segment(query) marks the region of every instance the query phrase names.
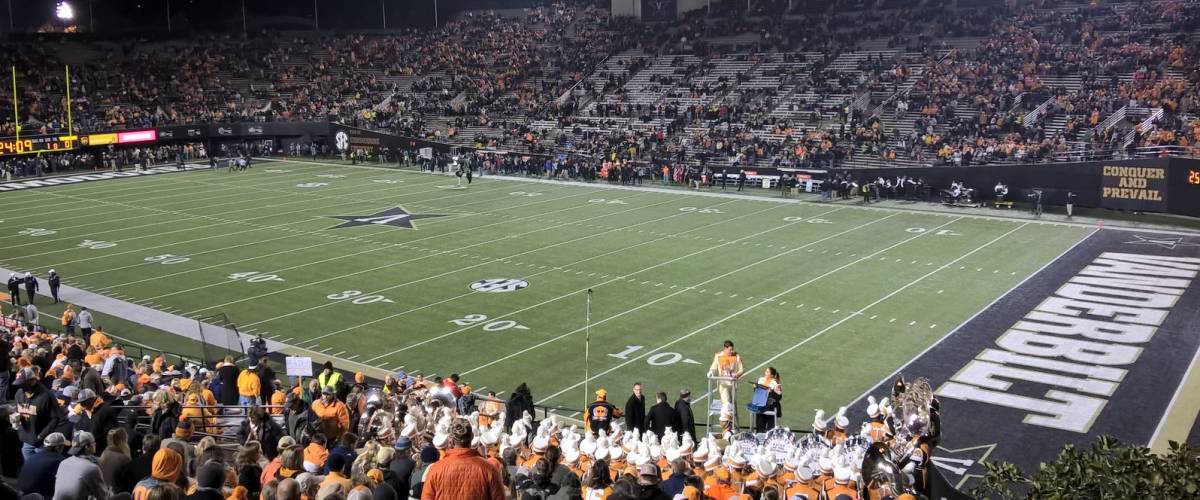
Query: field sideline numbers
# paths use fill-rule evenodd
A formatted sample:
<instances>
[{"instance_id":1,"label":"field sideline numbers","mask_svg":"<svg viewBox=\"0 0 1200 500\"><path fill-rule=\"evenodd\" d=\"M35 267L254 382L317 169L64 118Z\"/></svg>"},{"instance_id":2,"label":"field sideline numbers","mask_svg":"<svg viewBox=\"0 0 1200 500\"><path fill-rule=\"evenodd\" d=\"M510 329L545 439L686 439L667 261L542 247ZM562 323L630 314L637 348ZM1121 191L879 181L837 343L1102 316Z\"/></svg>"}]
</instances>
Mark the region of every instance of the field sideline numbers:
<instances>
[{"instance_id":1,"label":"field sideline numbers","mask_svg":"<svg viewBox=\"0 0 1200 500\"><path fill-rule=\"evenodd\" d=\"M797 222L804 221L811 224L832 224L832 222L828 220L820 218L813 218L805 219L804 217L796 216L789 216L782 219L786 222Z\"/></svg>"},{"instance_id":2,"label":"field sideline numbers","mask_svg":"<svg viewBox=\"0 0 1200 500\"><path fill-rule=\"evenodd\" d=\"M18 232L19 235L32 236L36 237L41 236L51 235L56 233L56 231L42 228L27 228Z\"/></svg>"},{"instance_id":3,"label":"field sideline numbers","mask_svg":"<svg viewBox=\"0 0 1200 500\"><path fill-rule=\"evenodd\" d=\"M516 191L508 193L513 196L517 196L532 197L540 196L543 194L540 192L534 192Z\"/></svg>"},{"instance_id":4,"label":"field sideline numbers","mask_svg":"<svg viewBox=\"0 0 1200 500\"><path fill-rule=\"evenodd\" d=\"M646 358L646 363L655 366L667 366L681 362L691 364L700 364L699 362L689 358L686 358L681 354L677 352L660 352ZM618 353L611 353L607 356L623 360L628 360L630 355L644 348L644 346L638 345L627 345L625 350Z\"/></svg>"},{"instance_id":5,"label":"field sideline numbers","mask_svg":"<svg viewBox=\"0 0 1200 500\"><path fill-rule=\"evenodd\" d=\"M947 229L942 229L937 231L933 234L937 236L961 236L961 234ZM907 228L905 232L917 234L928 232L928 228L916 227L911 228Z\"/></svg>"},{"instance_id":6,"label":"field sideline numbers","mask_svg":"<svg viewBox=\"0 0 1200 500\"><path fill-rule=\"evenodd\" d=\"M117 246L117 244L110 242L86 239L76 246L83 248L94 249L92 250L109 248Z\"/></svg>"},{"instance_id":7,"label":"field sideline numbers","mask_svg":"<svg viewBox=\"0 0 1200 500\"><path fill-rule=\"evenodd\" d=\"M488 316L481 314L469 314L461 318L448 321L459 326L468 326L483 323L482 330L490 332L497 332L511 329L526 330L530 328L519 324L515 321L511 320L498 320L482 323L488 320Z\"/></svg>"},{"instance_id":8,"label":"field sideline numbers","mask_svg":"<svg viewBox=\"0 0 1200 500\"><path fill-rule=\"evenodd\" d=\"M600 204L610 204L627 205L627 202L617 199L611 199L613 200L598 198L596 199L589 199L587 203Z\"/></svg>"},{"instance_id":9,"label":"field sideline numbers","mask_svg":"<svg viewBox=\"0 0 1200 500\"><path fill-rule=\"evenodd\" d=\"M265 273L254 271L249 272L243 272L230 274L228 277L232 280L243 280L249 283L257 283L271 281L283 282L283 279L274 274Z\"/></svg>"},{"instance_id":10,"label":"field sideline numbers","mask_svg":"<svg viewBox=\"0 0 1200 500\"><path fill-rule=\"evenodd\" d=\"M166 265L183 263L189 261L191 257L182 256L171 254L161 254L161 255L146 257L143 261L152 262L157 262Z\"/></svg>"},{"instance_id":11,"label":"field sideline numbers","mask_svg":"<svg viewBox=\"0 0 1200 500\"><path fill-rule=\"evenodd\" d=\"M300 183L296 185L296 187L303 188L316 188L326 186L328 185L328 183L320 182L311 182L307 183Z\"/></svg>"},{"instance_id":12,"label":"field sideline numbers","mask_svg":"<svg viewBox=\"0 0 1200 500\"><path fill-rule=\"evenodd\" d=\"M683 207L678 210L684 212L689 212L709 214L718 214L723 213L721 210L713 208L686 207Z\"/></svg>"},{"instance_id":13,"label":"field sideline numbers","mask_svg":"<svg viewBox=\"0 0 1200 500\"><path fill-rule=\"evenodd\" d=\"M394 303L394 301L378 294L364 295L364 292L357 290L348 290L337 293L328 295L327 298L331 300L340 300L353 299L348 301L357 305L362 305L380 302Z\"/></svg>"}]
</instances>

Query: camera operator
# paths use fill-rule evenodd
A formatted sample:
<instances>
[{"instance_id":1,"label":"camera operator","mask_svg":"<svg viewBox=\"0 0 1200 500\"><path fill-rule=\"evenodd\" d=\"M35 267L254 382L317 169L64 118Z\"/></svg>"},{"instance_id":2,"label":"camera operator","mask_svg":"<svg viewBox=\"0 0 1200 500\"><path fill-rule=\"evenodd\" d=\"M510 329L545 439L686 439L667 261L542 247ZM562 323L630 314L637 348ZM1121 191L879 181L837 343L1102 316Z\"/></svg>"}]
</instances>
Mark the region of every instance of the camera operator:
<instances>
[{"instance_id":1,"label":"camera operator","mask_svg":"<svg viewBox=\"0 0 1200 500\"><path fill-rule=\"evenodd\" d=\"M249 365L256 366L260 363L260 358L264 358L269 352L266 345L266 341L260 334L250 341L250 346L246 349Z\"/></svg>"}]
</instances>

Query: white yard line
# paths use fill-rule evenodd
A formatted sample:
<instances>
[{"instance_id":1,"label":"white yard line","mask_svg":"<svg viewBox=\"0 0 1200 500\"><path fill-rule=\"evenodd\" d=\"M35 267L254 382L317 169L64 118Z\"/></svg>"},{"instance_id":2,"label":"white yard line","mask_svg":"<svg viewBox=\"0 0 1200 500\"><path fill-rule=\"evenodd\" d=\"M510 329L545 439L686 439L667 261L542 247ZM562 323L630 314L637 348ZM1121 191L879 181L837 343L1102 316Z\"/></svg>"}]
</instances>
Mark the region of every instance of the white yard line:
<instances>
[{"instance_id":1,"label":"white yard line","mask_svg":"<svg viewBox=\"0 0 1200 500\"><path fill-rule=\"evenodd\" d=\"M321 335L312 339L314 341L394 318L465 297L481 293L472 291L369 321L364 323ZM622 228L618 228L520 253L501 258L492 258L474 267L500 261L506 261L524 254L539 252L549 248L617 231L622 231L645 224L650 224L674 217L689 215L685 211L673 215L643 222ZM526 279L561 270L567 267L614 254L624 252L637 247L675 237L677 235L665 235L653 239L582 259L521 277ZM729 219L717 221L684 231L680 234L695 231L741 218L759 214L779 207L771 207L766 209ZM551 300L552 302L572 294L567 294ZM452 271L444 274L450 274L457 271ZM729 202L722 202L719 206Z\"/></svg>"},{"instance_id":2,"label":"white yard line","mask_svg":"<svg viewBox=\"0 0 1200 500\"><path fill-rule=\"evenodd\" d=\"M591 288L600 286L624 280L631 276L651 270L716 249L733 244L739 241L751 238L792 226L802 221L795 221L749 235L724 243L708 247L632 272L614 277L590 286L523 308L498 316L492 319L501 319L553 302L577 293L583 292ZM388 356L453 335L472 329L475 325L469 325L391 352L377 358ZM642 308L690 289L686 288L679 291L633 309L635 310ZM535 348L553 341L583 330L579 329L535 346ZM475 371L500 361L496 360L492 363L462 373L469 373ZM835 209L820 214L814 217L820 217L839 210ZM508 356L503 359L507 359L532 349L532 348ZM608 318L604 321L610 320L630 312L633 310ZM737 270L725 274L721 277L731 274ZM814 243L828 239L829 238L824 238Z\"/></svg>"},{"instance_id":3,"label":"white yard line","mask_svg":"<svg viewBox=\"0 0 1200 500\"><path fill-rule=\"evenodd\" d=\"M332 205L325 205L318 207L309 206L303 209L273 213L265 216L252 218L240 221L235 221L202 214L195 214L153 207L101 200L94 202L99 203L123 205L133 209L154 211L158 215L164 213L180 216L184 219L174 219L136 226L129 226L98 232L87 237L94 238L100 234L139 229L156 225L177 223L182 220L206 219L219 221L223 224L237 223L244 224L250 221L308 211L320 210L347 205L369 203L375 202L361 196L359 200ZM270 205L262 205L242 209L220 212L224 216L245 211L254 211L306 202L308 201L291 196L292 201ZM76 240L82 236L74 235L53 239L41 239L28 243L6 247L0 247L0 251L26 246L56 242ZM200 226L133 238L115 240L111 242L119 242L217 226L222 224L212 224L205 226ZM378 192L384 192L396 189L393 187L382 187L378 189L370 189L359 191L360 196ZM245 203L249 200L243 199L234 202L205 206L205 211L227 205ZM404 194L407 196L444 191L440 189L434 189ZM19 256L21 258L44 255L50 253L73 250L73 247L52 252L44 252L40 254ZM456 196L451 195L425 200L430 201ZM55 196L74 196L54 193L48 193ZM501 190L506 187L498 187L487 191ZM262 202L262 199L248 201ZM244 193L239 195L245 197Z\"/></svg>"},{"instance_id":4,"label":"white yard line","mask_svg":"<svg viewBox=\"0 0 1200 500\"><path fill-rule=\"evenodd\" d=\"M822 329L791 346L775 354L755 367L748 369L746 373L754 373L767 366L772 362L828 332L877 305L895 296L931 276L949 268L956 263L997 242L1026 227L1029 223L1022 224L967 252L952 261L942 265L914 280L896 289L884 296ZM706 393L691 403L694 405L709 397L711 393Z\"/></svg>"},{"instance_id":5,"label":"white yard line","mask_svg":"<svg viewBox=\"0 0 1200 500\"><path fill-rule=\"evenodd\" d=\"M506 220L485 225L467 228L420 238L404 243L379 243L383 246L349 254L343 254L333 257L286 268L278 269L273 272L292 269L344 258L366 253L393 248L413 248L413 243L459 233L473 231L483 228L529 218L538 217L543 214ZM199 271L297 251L305 250L324 245L343 243L342 237L333 237L334 241L328 241L302 247L291 248L282 251L235 260L198 268L193 268L175 273L147 278L103 287L97 290L105 290ZM581 194L577 194L553 198L478 213L488 214L503 210L510 210L570 198ZM173 295L228 283L227 279L217 282L170 294ZM208 252L192 253L188 256L200 255ZM485 200L477 203L491 202L495 200ZM301 235L291 235L287 237L296 237ZM460 206L468 206L476 203L472 203ZM108 272L105 270L98 273Z\"/></svg>"},{"instance_id":6,"label":"white yard line","mask_svg":"<svg viewBox=\"0 0 1200 500\"><path fill-rule=\"evenodd\" d=\"M1073 244L1065 250L1011 287L1005 292L999 295L988 304L951 329L944 335L887 376L881 380L885 382L893 379L905 369L939 345L977 317L1011 294L1025 283L1039 274L1072 251L1101 230L1095 229ZM852 407L863 399L867 397L873 386L845 406Z\"/></svg>"},{"instance_id":7,"label":"white yard line","mask_svg":"<svg viewBox=\"0 0 1200 500\"><path fill-rule=\"evenodd\" d=\"M239 195L239 193L230 193L230 188L237 187L233 184L225 185L221 183L210 183L209 185L219 186L215 189L197 192L195 187L170 188L153 191L156 196L137 198L129 201L143 202L156 199L173 198L181 195L175 191L180 191L186 194L199 194L222 193L218 195L185 200L188 203L204 202ZM111 220L111 215L121 213L136 208L129 207L108 211L97 212L95 205L100 201L92 198L87 198L88 194L72 191L68 193L54 193L79 198L71 201L61 202L71 206L77 203L85 205L77 208L60 208L56 203L54 215L63 219L66 213L82 210L89 211L85 215L89 217L103 216ZM45 217L45 214L31 214L29 215L19 215L7 218L9 222L28 217ZM121 202L121 197L114 198L102 191L104 200L115 202ZM286 183L296 182L298 179L275 181L265 181L269 184L277 182ZM25 192L46 194L46 191L38 190L31 190ZM139 177L142 178L167 178L168 176ZM158 196L165 192L171 193ZM144 191L144 187L138 189Z\"/></svg>"},{"instance_id":8,"label":"white yard line","mask_svg":"<svg viewBox=\"0 0 1200 500\"><path fill-rule=\"evenodd\" d=\"M722 274L690 286L682 287L677 291L606 318L591 324L593 326L606 323L686 292L694 290L698 287L717 281L750 268L775 259L780 258L803 249L883 221L898 214L891 214L886 216L822 238L805 244L796 248L726 272ZM503 357L463 372L461 374L468 374L491 366L515 357L535 350L557 341L581 332L585 331L585 328L578 328ZM737 240L727 243L734 244Z\"/></svg>"},{"instance_id":9,"label":"white yard line","mask_svg":"<svg viewBox=\"0 0 1200 500\"><path fill-rule=\"evenodd\" d=\"M495 240L489 240L470 245L458 247L452 250L445 250L434 254L392 263L366 270L335 277L253 297L214 306L204 309L211 309L245 301L260 297L307 287L312 285L341 279L345 277L366 273L410 262L439 256L474 247L494 244ZM373 295L443 276L460 272L498 262L502 262L505 258L495 258L489 261L469 266L463 267L419 279L364 293L363 295ZM352 300L352 297L333 301L252 323L251 325L269 322ZM604 214L581 220L588 220L608 217L619 214L650 208L678 201L673 199L669 199L661 202L632 208L608 214ZM507 240L575 224L569 222L549 226L518 234L508 235ZM559 245L594 237L601 233L584 236L553 245L540 247L508 257L514 257L525 254L539 251ZM684 214L681 212L662 219Z\"/></svg>"},{"instance_id":10,"label":"white yard line","mask_svg":"<svg viewBox=\"0 0 1200 500\"><path fill-rule=\"evenodd\" d=\"M376 247L349 254L342 254L327 258L269 271L269 273L277 273L288 270L306 267L330 261L339 260L358 255L393 248L410 248L424 251L437 252L436 256L450 251L426 249L412 245L414 242L437 238L459 233L475 231L481 228L504 224L521 220L540 217L545 214L536 214L528 216L505 220L481 226L476 226L420 238L407 243L383 243L359 237L342 237L326 236L342 242L349 240L364 241L380 245ZM234 282L229 280L222 280L215 282L169 293L159 295L160 298L192 292L216 286L228 284ZM516 208L531 205L550 202L577 196L585 195L591 193L580 193L557 198L553 198L507 208ZM431 257L425 256L394 263L389 265L398 265L413 260ZM193 311L189 314L225 305L223 304L218 306L208 307ZM555 211L575 209L580 207L568 207ZM257 256L246 260L251 260L264 256ZM292 288L302 288L303 285Z\"/></svg>"},{"instance_id":11,"label":"white yard line","mask_svg":"<svg viewBox=\"0 0 1200 500\"><path fill-rule=\"evenodd\" d=\"M726 316L659 346L649 351L631 358L617 365L590 376L586 380L581 381L544 398L542 403L566 393L589 382L656 353L663 349L696 335L756 308L771 301L764 299L736 311ZM776 299L851 266L869 260L875 256L931 233L962 218L956 218L948 222L936 227L929 231L917 234L863 257L857 259L776 294L769 299Z\"/></svg>"},{"instance_id":12,"label":"white yard line","mask_svg":"<svg viewBox=\"0 0 1200 500\"><path fill-rule=\"evenodd\" d=\"M93 257L56 263L60 266L80 262L105 258L187 243L191 243L267 229L289 231L299 235L310 235L334 239L364 241L380 244L386 244L360 237L331 236L318 231L310 231L283 229L288 226L310 222L310 218L287 223L271 225L254 224L250 221L272 218L290 214L314 211L324 212L339 206L368 203L378 203L374 200L365 199L360 201L343 203L338 205L308 206L301 209L275 213L243 220L233 220L204 215L196 215L192 217L220 221L213 224L123 239L111 240L112 244L148 238L155 238L174 233L198 230L232 224L236 225L251 226L251 229L229 233L217 234L185 241L173 241L162 245L140 248L122 252L108 253ZM228 214L249 210L258 210L304 202L308 200L295 200L290 202L232 211L223 213ZM73 247L28 255L22 255L14 258L22 259L75 250ZM147 207L137 207L142 209L175 214L173 212ZM381 188L377 190L365 190L363 194L386 190L388 188ZM140 228L136 227L112 230L116 231ZM64 238L71 241L80 237ZM59 240L41 240L40 243Z\"/></svg>"}]
</instances>

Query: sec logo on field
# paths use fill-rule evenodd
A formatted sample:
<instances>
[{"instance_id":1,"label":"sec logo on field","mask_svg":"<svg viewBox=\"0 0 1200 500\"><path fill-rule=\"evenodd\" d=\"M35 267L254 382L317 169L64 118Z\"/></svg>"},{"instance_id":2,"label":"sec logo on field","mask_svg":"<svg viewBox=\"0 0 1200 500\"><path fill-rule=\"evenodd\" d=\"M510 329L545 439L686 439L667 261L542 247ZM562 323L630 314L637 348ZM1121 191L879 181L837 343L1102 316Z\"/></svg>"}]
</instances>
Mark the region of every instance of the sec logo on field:
<instances>
[{"instance_id":1,"label":"sec logo on field","mask_svg":"<svg viewBox=\"0 0 1200 500\"><path fill-rule=\"evenodd\" d=\"M527 281L518 279L497 278L485 279L474 282L469 286L472 290L480 292L494 293L511 292L525 288L530 285Z\"/></svg>"}]
</instances>

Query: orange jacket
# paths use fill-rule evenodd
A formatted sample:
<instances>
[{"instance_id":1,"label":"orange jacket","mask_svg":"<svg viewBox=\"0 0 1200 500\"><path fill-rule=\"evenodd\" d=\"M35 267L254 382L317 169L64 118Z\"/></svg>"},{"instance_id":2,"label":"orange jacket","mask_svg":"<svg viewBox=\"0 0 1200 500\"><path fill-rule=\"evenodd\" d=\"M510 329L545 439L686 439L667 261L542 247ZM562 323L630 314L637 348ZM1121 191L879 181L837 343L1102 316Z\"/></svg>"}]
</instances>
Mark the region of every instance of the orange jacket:
<instances>
[{"instance_id":1,"label":"orange jacket","mask_svg":"<svg viewBox=\"0 0 1200 500\"><path fill-rule=\"evenodd\" d=\"M322 422L322 426L325 434L331 441L337 439L344 433L349 431L350 421L348 408L343 402L336 400L329 404L325 403L322 398L313 402L311 408L314 413Z\"/></svg>"},{"instance_id":2,"label":"orange jacket","mask_svg":"<svg viewBox=\"0 0 1200 500\"><path fill-rule=\"evenodd\" d=\"M457 500L469 498L483 500L505 500L505 488L499 472L474 450L462 448L447 450L442 459L432 465L428 471L420 500Z\"/></svg>"},{"instance_id":3,"label":"orange jacket","mask_svg":"<svg viewBox=\"0 0 1200 500\"><path fill-rule=\"evenodd\" d=\"M239 395L245 397L252 397L256 398L260 396L261 392L261 383L258 374L252 370L246 369L239 374L237 381Z\"/></svg>"}]
</instances>

